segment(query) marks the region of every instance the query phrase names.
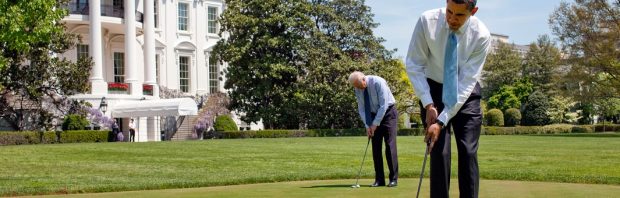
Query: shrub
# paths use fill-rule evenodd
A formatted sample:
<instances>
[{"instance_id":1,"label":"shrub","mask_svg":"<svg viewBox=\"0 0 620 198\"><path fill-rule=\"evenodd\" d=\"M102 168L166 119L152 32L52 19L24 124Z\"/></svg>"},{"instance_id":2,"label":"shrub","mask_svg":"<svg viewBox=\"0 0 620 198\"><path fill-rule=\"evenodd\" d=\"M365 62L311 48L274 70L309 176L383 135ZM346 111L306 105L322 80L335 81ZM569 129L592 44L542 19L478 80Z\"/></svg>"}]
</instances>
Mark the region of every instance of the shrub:
<instances>
[{"instance_id":1,"label":"shrub","mask_svg":"<svg viewBox=\"0 0 620 198\"><path fill-rule=\"evenodd\" d=\"M546 134L556 134L567 133L571 133L573 126L574 125L564 124L554 124L552 125L548 125L541 127L543 128L539 127L533 126L533 128L537 128L542 129L541 133Z\"/></svg>"},{"instance_id":2,"label":"shrub","mask_svg":"<svg viewBox=\"0 0 620 198\"><path fill-rule=\"evenodd\" d=\"M82 130L88 126L89 124L88 120L84 117L81 115L74 114L70 114L65 117L62 126L63 130Z\"/></svg>"},{"instance_id":3,"label":"shrub","mask_svg":"<svg viewBox=\"0 0 620 198\"><path fill-rule=\"evenodd\" d=\"M503 126L504 124L504 117L502 112L498 109L491 109L487 114L486 119L487 117L487 125L490 126Z\"/></svg>"},{"instance_id":4,"label":"shrub","mask_svg":"<svg viewBox=\"0 0 620 198\"><path fill-rule=\"evenodd\" d=\"M550 123L550 119L548 116L546 111L550 108L550 104L546 95L538 91L533 93L533 94L529 96L525 106L524 112L523 119L521 124L528 126L542 126Z\"/></svg>"},{"instance_id":5,"label":"shrub","mask_svg":"<svg viewBox=\"0 0 620 198\"><path fill-rule=\"evenodd\" d=\"M594 127L590 125L576 125L578 126L573 126L571 130L572 133L590 133L594 132Z\"/></svg>"},{"instance_id":6,"label":"shrub","mask_svg":"<svg viewBox=\"0 0 620 198\"><path fill-rule=\"evenodd\" d=\"M221 116L217 116L214 126L214 127L216 131L238 131L238 127L237 126L233 119L229 116L231 115L219 115Z\"/></svg>"},{"instance_id":7,"label":"shrub","mask_svg":"<svg viewBox=\"0 0 620 198\"><path fill-rule=\"evenodd\" d=\"M63 143L74 143L95 142L108 142L108 139L109 133L113 133L110 131L98 131L86 130L83 130L79 131L65 131L61 132L59 141Z\"/></svg>"},{"instance_id":8,"label":"shrub","mask_svg":"<svg viewBox=\"0 0 620 198\"><path fill-rule=\"evenodd\" d=\"M424 129L422 128L410 128L408 129L399 129L397 133L399 137L400 136L419 136L424 135Z\"/></svg>"},{"instance_id":9,"label":"shrub","mask_svg":"<svg viewBox=\"0 0 620 198\"><path fill-rule=\"evenodd\" d=\"M298 137L305 137L312 136L309 131L303 130L261 130L259 131L225 131L220 134L222 134L221 138L229 139L248 138L275 138Z\"/></svg>"},{"instance_id":10,"label":"shrub","mask_svg":"<svg viewBox=\"0 0 620 198\"><path fill-rule=\"evenodd\" d=\"M367 135L366 130L365 128L352 128L350 129L314 129L308 130L308 131L318 137L328 137L347 136L365 136Z\"/></svg>"},{"instance_id":11,"label":"shrub","mask_svg":"<svg viewBox=\"0 0 620 198\"><path fill-rule=\"evenodd\" d=\"M55 132L38 132L28 131L16 132L10 131L12 132L0 132L0 145L16 145L29 144L52 143L57 143L57 136Z\"/></svg>"},{"instance_id":12,"label":"shrub","mask_svg":"<svg viewBox=\"0 0 620 198\"><path fill-rule=\"evenodd\" d=\"M521 118L521 114L519 110L515 108L510 108L505 111L504 118L504 122L505 126L514 126L519 125L522 117Z\"/></svg>"},{"instance_id":13,"label":"shrub","mask_svg":"<svg viewBox=\"0 0 620 198\"><path fill-rule=\"evenodd\" d=\"M604 124L606 125L600 124L598 124L594 126L595 131L598 132L620 132L620 125L618 124Z\"/></svg>"}]
</instances>

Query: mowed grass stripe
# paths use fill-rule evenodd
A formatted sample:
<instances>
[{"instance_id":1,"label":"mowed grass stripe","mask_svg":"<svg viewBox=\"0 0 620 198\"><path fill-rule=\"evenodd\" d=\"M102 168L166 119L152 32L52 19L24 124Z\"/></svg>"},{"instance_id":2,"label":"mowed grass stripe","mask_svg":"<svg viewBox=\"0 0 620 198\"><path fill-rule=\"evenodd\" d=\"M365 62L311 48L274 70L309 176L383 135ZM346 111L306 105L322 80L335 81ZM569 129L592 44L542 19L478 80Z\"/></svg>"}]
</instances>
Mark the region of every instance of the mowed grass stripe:
<instances>
[{"instance_id":1,"label":"mowed grass stripe","mask_svg":"<svg viewBox=\"0 0 620 198\"><path fill-rule=\"evenodd\" d=\"M364 185L360 188L350 188L352 180L337 180L303 181L276 183L268 183L211 187L141 191L134 191L90 194L56 195L46 197L62 197L114 198L119 197L145 198L192 197L216 197L235 198L258 197L293 197L297 198L314 197L370 198L383 197L393 198L398 197L409 198L414 197L417 190L418 179L409 178L400 180L398 187L394 188L381 187L377 188L371 188ZM479 195L481 197L524 198L536 198L540 197L553 198L609 197L617 196L620 191L620 185L582 184L538 182L518 181L482 180ZM451 180L450 197L459 197L457 180ZM425 179L419 197L429 197L429 181ZM372 179L359 180L365 184L370 184Z\"/></svg>"},{"instance_id":2,"label":"mowed grass stripe","mask_svg":"<svg viewBox=\"0 0 620 198\"><path fill-rule=\"evenodd\" d=\"M0 195L13 195L88 192L103 192L154 189L198 187L286 181L337 179L351 179L356 176L366 143L366 137L332 137L326 138L237 139L172 142L68 144L9 146L0 147ZM541 181L602 184L620 184L620 139L616 137L579 137L533 136L482 136L480 142L479 159L481 178L488 179ZM417 178L422 165L424 145L420 136L400 136L398 140L400 178ZM374 177L370 151L361 174L364 179ZM456 147L453 140L452 176L457 177Z\"/></svg>"}]
</instances>

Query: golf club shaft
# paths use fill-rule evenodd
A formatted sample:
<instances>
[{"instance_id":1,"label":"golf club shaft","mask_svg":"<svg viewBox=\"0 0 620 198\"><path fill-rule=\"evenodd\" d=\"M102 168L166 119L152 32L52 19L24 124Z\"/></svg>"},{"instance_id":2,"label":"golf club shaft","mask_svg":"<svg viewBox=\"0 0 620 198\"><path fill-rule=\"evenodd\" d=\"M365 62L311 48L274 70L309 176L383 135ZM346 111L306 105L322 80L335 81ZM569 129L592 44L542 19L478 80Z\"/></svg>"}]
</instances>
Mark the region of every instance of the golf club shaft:
<instances>
[{"instance_id":1,"label":"golf club shaft","mask_svg":"<svg viewBox=\"0 0 620 198\"><path fill-rule=\"evenodd\" d=\"M360 166L360 168L358 172L357 180L356 181L356 185L358 185L359 177L360 179L361 170L363 166L367 152L368 147L371 139L369 137L368 139L367 145L366 147L363 158L362 162Z\"/></svg>"},{"instance_id":2,"label":"golf club shaft","mask_svg":"<svg viewBox=\"0 0 620 198\"><path fill-rule=\"evenodd\" d=\"M431 142L427 143L427 145L424 158L423 165L420 176L419 184L418 186L416 198L420 197L419 196L419 194L424 173L425 167L426 162L428 153L429 151L430 143Z\"/></svg>"}]
</instances>

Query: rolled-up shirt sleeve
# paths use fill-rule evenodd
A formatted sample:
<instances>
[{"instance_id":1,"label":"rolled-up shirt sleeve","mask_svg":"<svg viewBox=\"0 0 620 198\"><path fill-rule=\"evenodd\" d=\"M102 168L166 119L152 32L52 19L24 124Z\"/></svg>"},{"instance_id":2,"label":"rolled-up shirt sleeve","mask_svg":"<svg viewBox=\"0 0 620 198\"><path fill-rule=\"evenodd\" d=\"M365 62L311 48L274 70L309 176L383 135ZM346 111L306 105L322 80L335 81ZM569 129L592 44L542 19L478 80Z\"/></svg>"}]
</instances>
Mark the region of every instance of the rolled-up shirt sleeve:
<instances>
[{"instance_id":1,"label":"rolled-up shirt sleeve","mask_svg":"<svg viewBox=\"0 0 620 198\"><path fill-rule=\"evenodd\" d=\"M420 99L424 107L433 102L432 98L430 94L430 90L425 72L425 69L428 65L429 48L425 38L424 22L421 17L417 23L414 30L410 43L406 59L406 71L410 81L414 89L416 94Z\"/></svg>"},{"instance_id":2,"label":"rolled-up shirt sleeve","mask_svg":"<svg viewBox=\"0 0 620 198\"><path fill-rule=\"evenodd\" d=\"M489 37L481 37L476 50L472 53L470 57L463 66L458 68L462 70L459 72L458 83L458 94L457 103L452 107L446 106L443 110L439 115L437 119L444 123L448 123L458 112L463 105L467 100L471 94L476 85L476 83L480 80L482 71L491 42Z\"/></svg>"}]
</instances>

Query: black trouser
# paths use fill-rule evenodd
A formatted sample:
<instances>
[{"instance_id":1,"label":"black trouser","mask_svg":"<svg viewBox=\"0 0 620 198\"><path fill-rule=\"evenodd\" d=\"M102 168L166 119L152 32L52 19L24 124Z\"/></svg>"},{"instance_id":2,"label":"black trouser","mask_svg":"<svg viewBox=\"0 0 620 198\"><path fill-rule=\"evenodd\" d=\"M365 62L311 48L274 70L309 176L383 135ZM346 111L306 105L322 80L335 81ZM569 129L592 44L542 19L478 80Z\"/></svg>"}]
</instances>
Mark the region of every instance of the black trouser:
<instances>
[{"instance_id":1,"label":"black trouser","mask_svg":"<svg viewBox=\"0 0 620 198\"><path fill-rule=\"evenodd\" d=\"M385 184L385 178L383 166L382 145L382 140L384 140L386 144L385 155L386 153L386 159L389 171L389 181L398 180L398 163L396 142L398 125L398 113L393 104L387 109L385 114L380 124L377 128L372 138L372 144L373 158L375 173L375 181L381 184ZM371 117L375 117L374 115Z\"/></svg>"},{"instance_id":2,"label":"black trouser","mask_svg":"<svg viewBox=\"0 0 620 198\"><path fill-rule=\"evenodd\" d=\"M450 127L454 131L458 153L458 176L460 197L478 197L479 185L479 171L477 158L478 142L480 136L482 121L482 113L480 107L480 87L477 83L469 98L454 117L449 121L441 132L439 137L431 153L430 167L431 197L449 197L450 174L451 160ZM428 79L430 90L434 105L440 114L444 107L442 101L442 84L436 82L432 80ZM425 127L427 127L425 122L426 116L426 110L420 105L422 109L421 113L421 117Z\"/></svg>"},{"instance_id":3,"label":"black trouser","mask_svg":"<svg viewBox=\"0 0 620 198\"><path fill-rule=\"evenodd\" d=\"M133 129L128 130L130 131L130 135L129 140L131 142L135 142L135 130Z\"/></svg>"}]
</instances>

